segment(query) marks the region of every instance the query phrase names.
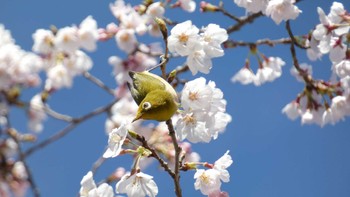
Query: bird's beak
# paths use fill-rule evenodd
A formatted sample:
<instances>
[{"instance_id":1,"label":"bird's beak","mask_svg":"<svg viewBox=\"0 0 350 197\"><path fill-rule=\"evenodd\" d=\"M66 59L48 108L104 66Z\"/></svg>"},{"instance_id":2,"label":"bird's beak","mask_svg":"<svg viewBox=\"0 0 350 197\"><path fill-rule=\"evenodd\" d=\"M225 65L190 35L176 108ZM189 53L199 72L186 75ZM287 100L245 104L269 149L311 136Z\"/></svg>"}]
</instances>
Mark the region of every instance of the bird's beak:
<instances>
[{"instance_id":1,"label":"bird's beak","mask_svg":"<svg viewBox=\"0 0 350 197\"><path fill-rule=\"evenodd\" d=\"M136 121L142 118L142 113L137 113L136 117L132 120L132 122Z\"/></svg>"}]
</instances>

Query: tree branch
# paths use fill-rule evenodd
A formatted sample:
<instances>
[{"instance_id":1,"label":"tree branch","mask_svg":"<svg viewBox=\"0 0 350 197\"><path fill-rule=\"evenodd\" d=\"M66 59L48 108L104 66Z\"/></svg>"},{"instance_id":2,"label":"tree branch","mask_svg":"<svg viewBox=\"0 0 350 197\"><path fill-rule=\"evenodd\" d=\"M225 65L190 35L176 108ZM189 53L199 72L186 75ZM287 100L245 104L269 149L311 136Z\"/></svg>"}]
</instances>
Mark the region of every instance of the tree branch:
<instances>
[{"instance_id":1,"label":"tree branch","mask_svg":"<svg viewBox=\"0 0 350 197\"><path fill-rule=\"evenodd\" d=\"M228 34L232 33L232 32L240 30L241 28L242 27L248 23L252 23L256 18L263 16L263 13L261 12L257 12L259 13L255 13L240 19L240 20L241 21L236 24L230 27L229 27L226 29Z\"/></svg>"},{"instance_id":2,"label":"tree branch","mask_svg":"<svg viewBox=\"0 0 350 197\"><path fill-rule=\"evenodd\" d=\"M295 47L296 40L292 32L290 25L290 20L286 21L286 29L290 37L292 42L291 43L290 49L293 61L294 66L302 77L307 85L313 86L313 80L311 76L300 67L297 57Z\"/></svg>"},{"instance_id":3,"label":"tree branch","mask_svg":"<svg viewBox=\"0 0 350 197\"><path fill-rule=\"evenodd\" d=\"M145 138L144 137L137 134L136 137L136 139L142 143L142 146L150 151L151 151L152 155L151 156L155 158L160 164L169 175L173 178L175 177L175 173L170 169L167 163L167 162L164 161L157 153L154 149L149 146Z\"/></svg>"},{"instance_id":4,"label":"tree branch","mask_svg":"<svg viewBox=\"0 0 350 197\"><path fill-rule=\"evenodd\" d=\"M175 172L175 177L173 177L174 182L175 186L175 192L177 197L182 197L182 192L180 182L180 155L182 150L180 146L178 145L174 128L171 119L170 119L166 121L169 131L169 135L171 136L173 142L175 153L175 158L174 162L175 166L174 174Z\"/></svg>"},{"instance_id":5,"label":"tree branch","mask_svg":"<svg viewBox=\"0 0 350 197\"><path fill-rule=\"evenodd\" d=\"M218 11L220 12L231 19L235 20L237 22L241 22L241 19L238 17L234 15L233 15L225 10L223 7L223 5L219 5L218 8L217 12Z\"/></svg>"},{"instance_id":6,"label":"tree branch","mask_svg":"<svg viewBox=\"0 0 350 197\"><path fill-rule=\"evenodd\" d=\"M50 137L43 141L33 146L27 150L24 154L25 158L26 157L30 155L36 151L58 140L63 137L69 133L77 126L82 122L87 120L93 117L109 110L118 100L118 99L103 107L98 108L93 111L82 116L78 118L73 119L70 124L69 124L64 128Z\"/></svg>"},{"instance_id":7,"label":"tree branch","mask_svg":"<svg viewBox=\"0 0 350 197\"><path fill-rule=\"evenodd\" d=\"M71 122L73 119L73 117L59 113L50 108L47 104L44 104L44 111L50 116L56 119L61 120L68 122Z\"/></svg>"},{"instance_id":8,"label":"tree branch","mask_svg":"<svg viewBox=\"0 0 350 197\"><path fill-rule=\"evenodd\" d=\"M9 129L7 129L7 132L12 139L14 140L17 145L17 150L19 157L19 162L20 160L23 164L27 174L27 180L29 183L31 187L34 197L40 197L40 193L38 188L34 180L33 176L29 167L27 163L25 158L25 154L22 149L20 142L17 137L17 131L14 130L9 127Z\"/></svg>"},{"instance_id":9,"label":"tree branch","mask_svg":"<svg viewBox=\"0 0 350 197\"><path fill-rule=\"evenodd\" d=\"M255 42L237 41L232 40L228 40L223 43L224 47L227 48L234 48L238 46L244 47L248 46L249 47L255 45L255 46L262 45L267 45L272 47L278 44L291 44L291 39L289 38L283 38L274 40L266 39L262 39L258 40Z\"/></svg>"},{"instance_id":10,"label":"tree branch","mask_svg":"<svg viewBox=\"0 0 350 197\"><path fill-rule=\"evenodd\" d=\"M95 84L99 87L106 91L108 93L112 95L116 94L115 93L114 90L105 85L102 81L94 76L90 73L86 71L86 72L83 73L83 76L87 79L94 83Z\"/></svg>"}]
</instances>

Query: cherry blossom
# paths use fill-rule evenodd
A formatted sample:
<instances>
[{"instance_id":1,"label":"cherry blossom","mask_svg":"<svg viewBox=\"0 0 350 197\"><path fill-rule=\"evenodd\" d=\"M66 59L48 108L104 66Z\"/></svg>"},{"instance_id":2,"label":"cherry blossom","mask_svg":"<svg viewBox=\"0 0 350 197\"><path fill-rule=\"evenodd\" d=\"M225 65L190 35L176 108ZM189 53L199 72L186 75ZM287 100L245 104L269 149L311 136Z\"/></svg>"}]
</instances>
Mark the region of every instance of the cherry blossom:
<instances>
[{"instance_id":1,"label":"cherry blossom","mask_svg":"<svg viewBox=\"0 0 350 197\"><path fill-rule=\"evenodd\" d=\"M251 69L244 67L238 71L231 79L232 82L239 82L244 85L245 85L249 84L253 82L255 78L255 75Z\"/></svg>"},{"instance_id":2,"label":"cherry blossom","mask_svg":"<svg viewBox=\"0 0 350 197\"><path fill-rule=\"evenodd\" d=\"M193 25L191 21L188 21L178 24L171 30L171 34L168 38L169 48L169 52L176 53L182 56L187 56L186 63L194 76L198 71L203 73L208 74L212 66L211 58L223 56L223 50L220 45L227 40L228 36L226 30L221 28L215 24L210 24L200 30L195 26Z\"/></svg>"},{"instance_id":3,"label":"cherry blossom","mask_svg":"<svg viewBox=\"0 0 350 197\"><path fill-rule=\"evenodd\" d=\"M216 161L215 162L211 169L205 170L201 169L197 169L195 174L194 177L196 180L194 185L196 190L200 190L204 195L213 196L222 196L219 194L223 194L225 196L220 190L221 185L221 181L225 182L229 182L230 177L229 173L226 169L233 163L231 156L229 155L229 151L228 150L225 154Z\"/></svg>"},{"instance_id":4,"label":"cherry blossom","mask_svg":"<svg viewBox=\"0 0 350 197\"><path fill-rule=\"evenodd\" d=\"M212 66L212 62L209 56L208 57L204 50L194 50L196 51L188 55L187 60L186 62L190 69L192 73L192 75L194 75L198 73L198 71L205 74L208 74ZM198 44L197 46L199 46Z\"/></svg>"},{"instance_id":5,"label":"cherry blossom","mask_svg":"<svg viewBox=\"0 0 350 197\"><path fill-rule=\"evenodd\" d=\"M134 35L134 30L130 29L123 29L119 30L115 37L117 44L119 48L127 53L130 53L135 50L137 44L137 40L135 34Z\"/></svg>"},{"instance_id":6,"label":"cherry blossom","mask_svg":"<svg viewBox=\"0 0 350 197\"><path fill-rule=\"evenodd\" d=\"M299 104L297 102L293 101L294 102L289 103L282 109L282 113L285 113L288 117L289 119L294 120L298 118L299 117L301 113Z\"/></svg>"},{"instance_id":7,"label":"cherry blossom","mask_svg":"<svg viewBox=\"0 0 350 197\"><path fill-rule=\"evenodd\" d=\"M40 85L41 80L39 76L39 72L44 69L43 62L40 57L33 53L22 50L19 46L15 44L13 39L9 31L5 29L2 24L0 27L0 37L2 37L0 41L0 90L6 90L17 85L20 85L26 87L31 87Z\"/></svg>"},{"instance_id":8,"label":"cherry blossom","mask_svg":"<svg viewBox=\"0 0 350 197\"><path fill-rule=\"evenodd\" d=\"M80 184L81 186L79 194L80 194L80 197L114 197L113 188L106 183L103 183L97 187L93 178L93 175L91 171L89 171L82 179Z\"/></svg>"},{"instance_id":9,"label":"cherry blossom","mask_svg":"<svg viewBox=\"0 0 350 197\"><path fill-rule=\"evenodd\" d=\"M35 33L32 35L34 42L32 49L34 52L42 54L46 54L46 55L52 52L53 48L54 36L52 32L52 31L44 29L37 29Z\"/></svg>"},{"instance_id":10,"label":"cherry blossom","mask_svg":"<svg viewBox=\"0 0 350 197\"><path fill-rule=\"evenodd\" d=\"M182 92L181 100L181 104L184 109L180 114L180 117L176 124L176 131L179 138L181 140L187 139L193 143L202 142L210 142L211 138L216 139L218 135L218 133L223 132L229 122L231 122L231 116L225 112L226 108L226 100L223 99L223 94L221 90L215 87L215 83L211 81L207 84L205 78L201 77L186 83Z\"/></svg>"},{"instance_id":11,"label":"cherry blossom","mask_svg":"<svg viewBox=\"0 0 350 197\"><path fill-rule=\"evenodd\" d=\"M200 34L201 36L203 47L204 50L206 55L210 57L219 57L224 55L224 52L222 48L221 49L221 44L228 39L228 35L225 29L222 28L218 25L214 24L210 24L202 29L203 33Z\"/></svg>"},{"instance_id":12,"label":"cherry blossom","mask_svg":"<svg viewBox=\"0 0 350 197\"><path fill-rule=\"evenodd\" d=\"M343 60L337 63L332 66L332 70L336 73L338 77L343 78L347 76L350 76L350 60Z\"/></svg>"},{"instance_id":13,"label":"cherry blossom","mask_svg":"<svg viewBox=\"0 0 350 197\"><path fill-rule=\"evenodd\" d=\"M192 51L195 45L199 46L198 45L199 39L199 29L195 26L191 24L193 23L189 20L182 23L180 23L175 26L171 29L170 35L168 38L169 51L173 53L176 53L182 56L186 56L192 53Z\"/></svg>"},{"instance_id":14,"label":"cherry blossom","mask_svg":"<svg viewBox=\"0 0 350 197\"><path fill-rule=\"evenodd\" d=\"M7 44L14 44L14 40L11 35L11 32L9 30L5 29L4 25L2 24L0 24L0 46L3 46Z\"/></svg>"},{"instance_id":15,"label":"cherry blossom","mask_svg":"<svg viewBox=\"0 0 350 197\"><path fill-rule=\"evenodd\" d=\"M179 3L181 8L186 11L189 12L193 12L195 10L196 6L196 2L192 0L178 0Z\"/></svg>"},{"instance_id":16,"label":"cherry blossom","mask_svg":"<svg viewBox=\"0 0 350 197\"><path fill-rule=\"evenodd\" d=\"M49 90L53 88L54 89L59 89L63 87L67 87L69 88L72 86L73 82L73 78L68 69L65 65L61 64L59 64L48 70L48 73L47 74L46 86L45 88Z\"/></svg>"},{"instance_id":17,"label":"cherry blossom","mask_svg":"<svg viewBox=\"0 0 350 197\"><path fill-rule=\"evenodd\" d=\"M268 3L268 0L234 0L235 3L240 7L241 7L245 8L247 12L249 12L256 13L261 11L265 11L266 7Z\"/></svg>"},{"instance_id":18,"label":"cherry blossom","mask_svg":"<svg viewBox=\"0 0 350 197\"><path fill-rule=\"evenodd\" d=\"M219 191L221 186L220 175L218 171L214 169L205 170L201 169L198 169L195 174L194 177L196 180L195 184L194 185L196 190L200 190L202 194L207 195L214 192Z\"/></svg>"},{"instance_id":19,"label":"cherry blossom","mask_svg":"<svg viewBox=\"0 0 350 197\"><path fill-rule=\"evenodd\" d=\"M29 119L28 126L32 131L39 132L43 130L43 126L42 122L47 118L47 116L44 110L44 104L43 102L40 94L37 94L31 99L28 112Z\"/></svg>"},{"instance_id":20,"label":"cherry blossom","mask_svg":"<svg viewBox=\"0 0 350 197\"><path fill-rule=\"evenodd\" d=\"M286 21L292 19L296 19L301 12L301 10L299 10L297 6L294 5L295 1L296 0L270 0L266 8L266 15L271 17L273 19L276 24L280 24L282 20Z\"/></svg>"},{"instance_id":21,"label":"cherry blossom","mask_svg":"<svg viewBox=\"0 0 350 197\"><path fill-rule=\"evenodd\" d=\"M342 78L341 77L340 83L341 81L341 85L344 91L343 95L349 97L350 97L350 75L348 75L346 76Z\"/></svg>"},{"instance_id":22,"label":"cherry blossom","mask_svg":"<svg viewBox=\"0 0 350 197\"><path fill-rule=\"evenodd\" d=\"M229 152L228 150L225 154L216 161L215 161L213 170L214 169L220 172L220 179L224 182L229 182L229 180L230 176L228 171L226 170L233 162L231 156L230 157Z\"/></svg>"},{"instance_id":23,"label":"cherry blossom","mask_svg":"<svg viewBox=\"0 0 350 197\"><path fill-rule=\"evenodd\" d=\"M21 180L26 180L28 177L28 175L25 167L22 161L19 161L15 162L13 167L12 170L13 175L17 178Z\"/></svg>"},{"instance_id":24,"label":"cherry blossom","mask_svg":"<svg viewBox=\"0 0 350 197\"><path fill-rule=\"evenodd\" d=\"M96 48L96 41L98 40L98 36L97 23L92 17L93 16L88 16L88 17L84 19L81 23L77 32L78 36L80 40L80 46L85 49L89 51L94 51Z\"/></svg>"},{"instance_id":25,"label":"cherry blossom","mask_svg":"<svg viewBox=\"0 0 350 197\"><path fill-rule=\"evenodd\" d=\"M133 11L133 9L130 4L125 4L124 0L116 0L115 2L110 4L109 6L112 13L116 18L120 20L121 16L126 15Z\"/></svg>"},{"instance_id":26,"label":"cherry blossom","mask_svg":"<svg viewBox=\"0 0 350 197\"><path fill-rule=\"evenodd\" d=\"M121 148L126 138L128 132L127 127L128 126L124 123L118 128L112 130L109 134L108 144L108 148L107 149L103 155L104 159L105 158L115 157L118 156L121 151Z\"/></svg>"},{"instance_id":27,"label":"cherry blossom","mask_svg":"<svg viewBox=\"0 0 350 197\"><path fill-rule=\"evenodd\" d=\"M58 30L54 40L54 45L61 50L67 53L71 53L75 51L79 48L80 44L78 34L77 35L78 28L74 26L70 26L72 27L65 27Z\"/></svg>"},{"instance_id":28,"label":"cherry blossom","mask_svg":"<svg viewBox=\"0 0 350 197\"><path fill-rule=\"evenodd\" d=\"M259 59L259 68L258 68L256 73L253 72L250 67L249 59L247 59L245 64L243 68L238 71L231 79L232 82L239 82L244 85L251 84L252 82L255 86L259 86L267 82L271 82L278 78L282 75L282 68L285 64L285 63L281 58L277 57L266 57L263 55L261 55L263 59L262 63Z\"/></svg>"},{"instance_id":29,"label":"cherry blossom","mask_svg":"<svg viewBox=\"0 0 350 197\"><path fill-rule=\"evenodd\" d=\"M138 106L137 105L134 101L129 93L125 95L124 95L120 100L113 105L110 111L111 115L105 122L106 132L109 134L114 128L119 127L122 125L123 121L127 122L131 122L134 118L135 113L136 114ZM131 129L135 126L137 126L137 122L135 122L134 124L133 122Z\"/></svg>"},{"instance_id":30,"label":"cherry blossom","mask_svg":"<svg viewBox=\"0 0 350 197\"><path fill-rule=\"evenodd\" d=\"M156 184L153 180L153 177L147 174L140 172L139 172L132 175L130 173L126 173L116 185L116 192L119 193L125 193L130 197L143 197L147 196L154 197L158 194L158 188Z\"/></svg>"}]
</instances>

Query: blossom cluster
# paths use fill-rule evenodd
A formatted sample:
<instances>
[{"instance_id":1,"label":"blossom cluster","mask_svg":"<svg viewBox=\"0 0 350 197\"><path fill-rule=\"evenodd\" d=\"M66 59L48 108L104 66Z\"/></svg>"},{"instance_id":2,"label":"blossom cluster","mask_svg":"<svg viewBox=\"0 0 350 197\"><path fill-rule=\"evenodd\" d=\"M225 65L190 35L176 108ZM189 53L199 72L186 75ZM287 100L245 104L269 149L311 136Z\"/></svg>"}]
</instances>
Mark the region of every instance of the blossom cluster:
<instances>
[{"instance_id":1,"label":"blossom cluster","mask_svg":"<svg viewBox=\"0 0 350 197\"><path fill-rule=\"evenodd\" d=\"M317 60L327 53L332 64L333 76L329 82L317 81L313 81L314 85L313 89L305 91L298 96L297 99L288 104L283 108L282 112L286 114L290 119L294 120L300 116L302 124L307 124L314 123L323 126L327 124L334 124L346 116L350 115L350 58L348 45L349 41L348 39L350 27L350 16L341 3L334 2L327 16L321 8L317 9L319 16L320 22L313 31L310 38L307 43L309 47L307 54L310 60ZM300 64L302 71L300 72L295 69L291 71L294 76L300 81L304 81L301 76L312 76L312 67L306 64ZM329 96L329 100L325 100L325 96Z\"/></svg>"},{"instance_id":2,"label":"blossom cluster","mask_svg":"<svg viewBox=\"0 0 350 197\"><path fill-rule=\"evenodd\" d=\"M113 74L118 85L122 85L121 86L131 79L130 78L128 74L129 70L136 71L143 71L157 64L156 58L153 57L144 52L144 51L150 52L150 51L154 52L159 50L157 45L152 45L148 46L140 44L142 45L138 46L143 52L137 51L134 53L128 56L127 60L122 60L120 57L116 56L112 56L108 59L109 63L109 64L113 66Z\"/></svg>"},{"instance_id":3,"label":"blossom cluster","mask_svg":"<svg viewBox=\"0 0 350 197\"><path fill-rule=\"evenodd\" d=\"M94 51L96 48L96 43L99 38L99 36L96 22L90 15L81 22L79 26L69 26L58 29L46 30L48 29L38 29L33 35L34 43L32 50L40 55L43 59L47 76L45 84L45 90L50 91L60 89L64 87L71 87L75 76L91 69L93 64L90 58L82 49L89 51Z\"/></svg>"},{"instance_id":4,"label":"blossom cluster","mask_svg":"<svg viewBox=\"0 0 350 197\"><path fill-rule=\"evenodd\" d=\"M130 171L126 173L124 170L117 169L113 176L113 178L121 180L116 184L116 193L125 193L129 196L140 196L138 197L146 196L150 196L155 197L158 193L158 188L156 184L153 180L153 177L147 174L140 172L135 173L131 175ZM80 197L114 197L114 192L112 187L106 183L103 183L97 186L93 178L93 174L90 170L82 179L80 185L81 183L80 193L79 191Z\"/></svg>"},{"instance_id":5,"label":"blossom cluster","mask_svg":"<svg viewBox=\"0 0 350 197\"><path fill-rule=\"evenodd\" d=\"M41 80L38 73L43 69L43 63L40 57L33 53L22 50L15 42L11 35L10 31L5 29L5 27L0 23L0 91L8 91L11 87L17 86L32 87L40 85Z\"/></svg>"},{"instance_id":6,"label":"blossom cluster","mask_svg":"<svg viewBox=\"0 0 350 197\"><path fill-rule=\"evenodd\" d=\"M111 36L114 36L118 46L120 49L127 53L132 53L137 47L138 43L136 35L143 35L148 32L151 35L156 36L160 36L161 34L157 25L154 20L155 17L163 17L165 10L162 3L158 2L153 3L147 7L138 7L138 10L134 9L130 4L125 4L124 0L118 0L109 6L112 13L117 19L119 21L119 25L113 23L109 24L105 30L104 29L104 34L106 39Z\"/></svg>"},{"instance_id":7,"label":"blossom cluster","mask_svg":"<svg viewBox=\"0 0 350 197\"><path fill-rule=\"evenodd\" d=\"M145 125L133 123L134 124L127 123L123 121L120 126L113 129L109 132L108 143L107 149L103 155L104 158L112 158L118 156L124 150L130 151L128 153L135 154L134 150L138 148L134 146L129 142L133 140L130 136L128 138L128 131L131 130L136 131L138 134L143 136L147 140L148 144L156 150L163 150L161 151L165 158L168 158L170 166L174 166L175 162L174 154L175 152L171 138L168 134L168 130L165 123L160 123L154 128L154 124ZM199 153L192 151L191 144L187 142L179 142L179 146L182 147L182 154L185 156L184 161L189 162L198 162L200 159ZM144 169L153 161L146 157L143 157L140 159L139 168ZM126 139L128 139L126 144ZM137 142L134 143L137 144Z\"/></svg>"},{"instance_id":8,"label":"blossom cluster","mask_svg":"<svg viewBox=\"0 0 350 197\"><path fill-rule=\"evenodd\" d=\"M106 121L105 124L105 132L109 134L113 129L121 126L123 122L132 122L133 118L137 111L138 106L137 105L132 98L130 93L124 93L122 97L112 106L109 112L110 116L109 117ZM137 122L136 122L132 125L136 125Z\"/></svg>"},{"instance_id":9,"label":"blossom cluster","mask_svg":"<svg viewBox=\"0 0 350 197\"><path fill-rule=\"evenodd\" d=\"M282 75L282 68L285 64L285 63L281 58L277 57L268 57L263 56L263 62L259 62L259 68L258 68L256 73L253 72L250 66L249 60L247 60L245 66L238 71L231 79L232 82L239 82L245 85L253 83L255 86L259 86L267 82L271 82L278 78Z\"/></svg>"},{"instance_id":10,"label":"blossom cluster","mask_svg":"<svg viewBox=\"0 0 350 197\"><path fill-rule=\"evenodd\" d=\"M189 68L193 75L197 74L199 72L203 73L208 74L212 66L212 62L211 59L215 57L219 57L224 55L224 52L220 45L227 40L228 36L226 30L215 24L210 24L200 30L189 20L178 24L171 29L171 33L168 39L168 43L169 51L178 55L187 57L186 64Z\"/></svg>"},{"instance_id":11,"label":"blossom cluster","mask_svg":"<svg viewBox=\"0 0 350 197\"><path fill-rule=\"evenodd\" d=\"M261 12L265 15L271 17L276 24L280 24L283 20L286 21L292 19L296 19L301 12L301 10L295 5L294 5L296 1L294 0L234 0L235 3L239 6L245 8L247 12L252 13L256 13Z\"/></svg>"},{"instance_id":12,"label":"blossom cluster","mask_svg":"<svg viewBox=\"0 0 350 197\"><path fill-rule=\"evenodd\" d=\"M195 174L194 177L196 181L194 185L196 190L200 190L204 195L213 196L220 196L225 197L229 195L225 192L222 192L220 188L221 186L221 181L225 182L229 182L230 178L229 172L226 170L233 162L231 157L228 153L230 152L228 150L225 154L216 161L215 161L214 165L209 165L210 169L206 170L202 169L197 169Z\"/></svg>"},{"instance_id":13,"label":"blossom cluster","mask_svg":"<svg viewBox=\"0 0 350 197\"><path fill-rule=\"evenodd\" d=\"M23 162L15 159L18 151L18 145L11 137L6 139L0 139L0 151L2 167L1 166L0 172L2 176L0 176L0 192L1 196L24 196L26 192L29 185L27 171Z\"/></svg>"},{"instance_id":14,"label":"blossom cluster","mask_svg":"<svg viewBox=\"0 0 350 197\"><path fill-rule=\"evenodd\" d=\"M117 56L111 56L108 61L113 67L113 71L117 84L122 85L129 80L128 71L142 71L147 69L152 66L156 65L157 62L155 56L160 55L162 50L159 43L143 44L138 40L137 36L141 36L147 33L152 36L161 36L161 32L158 25L154 20L156 18L160 18L164 17L165 10L164 8L164 4L160 2L155 2L145 7L144 5L140 5L134 8L130 4L126 4L123 0L116 0L114 3L110 4L110 9L112 13L118 21L118 24L112 23L108 24L105 29L99 29L101 39L106 40L114 38L119 49L128 54L128 57L124 60Z\"/></svg>"},{"instance_id":15,"label":"blossom cluster","mask_svg":"<svg viewBox=\"0 0 350 197\"><path fill-rule=\"evenodd\" d=\"M81 197L113 197L114 195L113 188L106 183L103 183L97 187L95 182L93 178L93 174L90 170L82 179L80 185L81 183L81 187L79 192L80 196Z\"/></svg>"},{"instance_id":16,"label":"blossom cluster","mask_svg":"<svg viewBox=\"0 0 350 197\"><path fill-rule=\"evenodd\" d=\"M233 162L228 150L224 155L217 160L214 164L203 163L196 161L190 161L185 164L192 165L197 165L201 164L209 169L206 170L195 167L196 171L194 175L195 182L194 186L196 190L200 190L204 195L213 196L229 196L226 192L221 191L221 186L222 182L229 182L230 176L227 169ZM138 197L150 196L155 197L158 193L158 187L156 183L153 179L153 177L138 170L131 172L127 172L122 168L118 168L116 171L110 178L114 180L120 180L116 183L115 190L116 194L124 193L130 196L140 196ZM97 186L93 178L93 174L90 170L81 180L80 197L111 197L115 195L111 186L104 182Z\"/></svg>"},{"instance_id":17,"label":"blossom cluster","mask_svg":"<svg viewBox=\"0 0 350 197\"><path fill-rule=\"evenodd\" d=\"M106 29L100 30L102 34L102 38L107 39L114 36L118 46L120 49L128 53L130 53L137 48L137 40L136 35L143 35L148 32L151 36L161 36L158 24L153 20L156 18L163 18L165 13L165 8L168 2L152 2L148 6L141 4L134 8L130 4L126 4L123 0L116 0L115 2L110 4L110 9L112 13L116 18L119 22L119 25L112 23L108 24ZM189 0L180 0L171 7L180 7L189 12L193 12L196 6L195 1Z\"/></svg>"},{"instance_id":18,"label":"blossom cluster","mask_svg":"<svg viewBox=\"0 0 350 197\"><path fill-rule=\"evenodd\" d=\"M219 133L223 132L229 122L231 122L231 116L225 112L226 110L226 101L223 97L223 92L214 86L216 86L215 82L210 81L206 85L206 78L201 77L186 83L182 91L181 100L181 105L183 109L180 114L180 117L175 125L177 135L179 140L184 140L186 139L193 143L202 142L210 142L212 138L216 139Z\"/></svg>"},{"instance_id":19,"label":"blossom cluster","mask_svg":"<svg viewBox=\"0 0 350 197\"><path fill-rule=\"evenodd\" d=\"M120 49L127 53L131 53L138 47L138 43L136 35L143 35L148 32L152 36L161 36L161 32L158 25L154 19L157 18L164 18L165 8L168 2L152 2L148 6L141 4L135 7L125 3L124 0L116 0L115 2L110 4L110 9L112 13L116 18L119 22L119 25L112 23L108 24L106 28L100 30L102 34L102 39L107 39L114 36L118 46ZM171 7L180 7L189 12L193 12L196 6L195 1L189 0L180 0Z\"/></svg>"}]
</instances>

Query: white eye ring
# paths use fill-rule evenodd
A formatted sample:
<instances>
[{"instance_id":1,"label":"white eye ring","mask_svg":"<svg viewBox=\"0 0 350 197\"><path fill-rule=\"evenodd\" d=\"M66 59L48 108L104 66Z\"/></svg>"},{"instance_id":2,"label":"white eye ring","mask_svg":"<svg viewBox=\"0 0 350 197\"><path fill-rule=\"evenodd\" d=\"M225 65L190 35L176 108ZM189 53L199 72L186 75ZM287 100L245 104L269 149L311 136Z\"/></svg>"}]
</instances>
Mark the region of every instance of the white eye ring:
<instances>
[{"instance_id":1,"label":"white eye ring","mask_svg":"<svg viewBox=\"0 0 350 197\"><path fill-rule=\"evenodd\" d=\"M151 108L151 103L149 102L144 102L142 106L143 109L148 110Z\"/></svg>"}]
</instances>

